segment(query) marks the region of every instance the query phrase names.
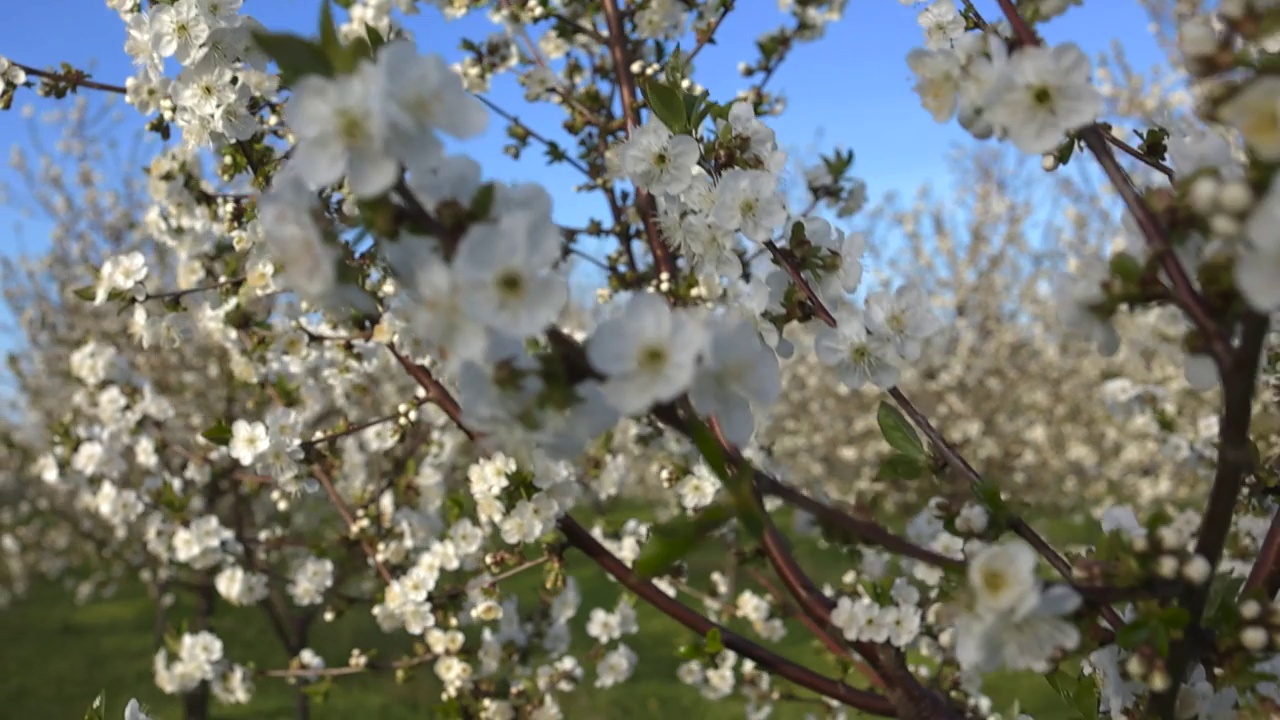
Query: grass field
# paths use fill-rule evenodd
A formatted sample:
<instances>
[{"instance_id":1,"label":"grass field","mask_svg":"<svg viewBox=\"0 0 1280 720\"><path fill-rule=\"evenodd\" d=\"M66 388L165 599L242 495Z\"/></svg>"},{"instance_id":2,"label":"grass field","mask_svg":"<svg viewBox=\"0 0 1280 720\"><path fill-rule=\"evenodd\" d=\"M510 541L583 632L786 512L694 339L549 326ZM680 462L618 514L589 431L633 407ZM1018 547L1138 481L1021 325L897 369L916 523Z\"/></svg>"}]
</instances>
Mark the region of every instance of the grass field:
<instances>
[{"instance_id":1,"label":"grass field","mask_svg":"<svg viewBox=\"0 0 1280 720\"><path fill-rule=\"evenodd\" d=\"M162 695L154 686L150 669L155 613L141 588L126 586L116 598L76 608L59 588L44 585L0 615L0 718L82 719L86 705L104 688L108 697L108 718L120 718L124 702L135 695L161 720L181 720L178 699ZM607 690L593 689L594 663L578 652L587 671L580 690L562 698L566 718L643 718L650 720L682 717L715 720L743 717L742 704L735 700L710 703L674 678L678 647L696 639L690 632L642 604L640 608L641 633L625 640L641 658L637 672L627 684ZM399 686L386 677L343 677L329 698L312 709L315 720L432 718L438 691L428 669ZM219 609L213 628L226 641L228 654L237 661L253 659L262 667L285 667L288 659L274 639L260 610ZM397 649L396 640L378 631L364 610L355 610L332 624L316 628L313 646L332 665L344 664L351 647ZM1038 720L1057 720L1072 717L1042 676L1021 674L993 679L989 688L1000 709L1009 707L1015 699ZM260 678L254 701L248 706L213 705L214 719L293 719L294 691L280 679ZM597 569L574 563L580 556L569 555L570 571L577 576L584 596L578 629L593 606L613 607L620 588ZM817 646L798 628L781 644L782 655L806 660L821 672L834 672ZM807 565L837 576L843 571L841 557L809 548L800 548ZM720 554L710 547L690 558L692 572L709 572ZM780 704L773 718L801 720L813 705Z\"/></svg>"}]
</instances>

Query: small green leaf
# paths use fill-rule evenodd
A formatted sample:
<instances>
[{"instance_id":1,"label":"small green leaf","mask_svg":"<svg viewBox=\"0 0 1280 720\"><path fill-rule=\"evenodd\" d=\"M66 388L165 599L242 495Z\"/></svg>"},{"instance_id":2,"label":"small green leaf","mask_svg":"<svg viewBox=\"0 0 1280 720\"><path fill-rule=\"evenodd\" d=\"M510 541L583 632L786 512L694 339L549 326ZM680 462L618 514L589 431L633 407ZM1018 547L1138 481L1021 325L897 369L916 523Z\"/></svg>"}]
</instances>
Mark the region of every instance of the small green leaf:
<instances>
[{"instance_id":1,"label":"small green leaf","mask_svg":"<svg viewBox=\"0 0 1280 720\"><path fill-rule=\"evenodd\" d=\"M877 472L877 478L883 480L916 480L923 476L925 468L921 461L913 457L900 453L896 453L884 459Z\"/></svg>"},{"instance_id":2,"label":"small green leaf","mask_svg":"<svg viewBox=\"0 0 1280 720\"><path fill-rule=\"evenodd\" d=\"M495 196L495 187L494 183L484 183L477 191L471 200L469 210L472 216L477 219L485 219L489 218L491 213Z\"/></svg>"},{"instance_id":3,"label":"small green leaf","mask_svg":"<svg viewBox=\"0 0 1280 720\"><path fill-rule=\"evenodd\" d=\"M634 571L641 576L650 577L661 575L714 532L733 519L734 514L730 508L724 505L712 505L693 518L679 517L659 527L645 546L633 566Z\"/></svg>"},{"instance_id":4,"label":"small green leaf","mask_svg":"<svg viewBox=\"0 0 1280 720\"><path fill-rule=\"evenodd\" d=\"M294 34L259 32L254 34L254 39L263 52L275 61L280 71L281 83L287 87L292 86L299 79L307 75L319 75L330 78L335 74L332 62L320 45L315 42Z\"/></svg>"},{"instance_id":5,"label":"small green leaf","mask_svg":"<svg viewBox=\"0 0 1280 720\"><path fill-rule=\"evenodd\" d=\"M86 301L93 301L96 297L96 286L85 286L74 290L73 292L77 298Z\"/></svg>"},{"instance_id":6,"label":"small green leaf","mask_svg":"<svg viewBox=\"0 0 1280 720\"><path fill-rule=\"evenodd\" d=\"M700 660L705 658L705 652L703 648L693 644L681 645L677 650L677 656L685 660Z\"/></svg>"},{"instance_id":7,"label":"small green leaf","mask_svg":"<svg viewBox=\"0 0 1280 720\"><path fill-rule=\"evenodd\" d=\"M763 509L759 505L753 489L754 474L751 467L744 461L731 471L726 453L705 423L696 417L689 420L688 425L690 437L704 459L720 479L732 499L740 525L754 539L758 540L763 536L764 530Z\"/></svg>"},{"instance_id":8,"label":"small green leaf","mask_svg":"<svg viewBox=\"0 0 1280 720\"><path fill-rule=\"evenodd\" d=\"M1149 640L1152 635L1152 626L1148 620L1138 619L1121 628L1115 635L1115 643L1119 646L1126 649L1135 649Z\"/></svg>"},{"instance_id":9,"label":"small green leaf","mask_svg":"<svg viewBox=\"0 0 1280 720\"><path fill-rule=\"evenodd\" d=\"M684 102L681 91L651 79L641 82L641 87L645 98L652 113L673 133L683 133L689 129L689 119Z\"/></svg>"},{"instance_id":10,"label":"small green leaf","mask_svg":"<svg viewBox=\"0 0 1280 720\"><path fill-rule=\"evenodd\" d=\"M216 445L225 446L230 443L232 436L232 432L231 428L225 421L220 419L211 427L205 430L201 435L208 441Z\"/></svg>"},{"instance_id":11,"label":"small green leaf","mask_svg":"<svg viewBox=\"0 0 1280 720\"><path fill-rule=\"evenodd\" d=\"M877 420L883 436L890 446L907 456L922 462L926 459L926 453L923 445L917 433L900 411L888 402L882 401L877 414Z\"/></svg>"},{"instance_id":12,"label":"small green leaf","mask_svg":"<svg viewBox=\"0 0 1280 720\"><path fill-rule=\"evenodd\" d=\"M706 633L705 642L705 646L707 654L714 655L724 651L724 645L719 627L714 627Z\"/></svg>"},{"instance_id":13,"label":"small green leaf","mask_svg":"<svg viewBox=\"0 0 1280 720\"><path fill-rule=\"evenodd\" d=\"M366 25L366 38L371 49L375 52L387 43L387 39L372 25Z\"/></svg>"},{"instance_id":14,"label":"small green leaf","mask_svg":"<svg viewBox=\"0 0 1280 720\"><path fill-rule=\"evenodd\" d=\"M1206 605L1205 617L1210 620L1219 620L1219 614L1228 611L1235 611L1235 601L1245 582L1245 578L1241 578L1223 575L1216 578L1212 581ZM1208 625L1217 625L1215 621Z\"/></svg>"}]
</instances>

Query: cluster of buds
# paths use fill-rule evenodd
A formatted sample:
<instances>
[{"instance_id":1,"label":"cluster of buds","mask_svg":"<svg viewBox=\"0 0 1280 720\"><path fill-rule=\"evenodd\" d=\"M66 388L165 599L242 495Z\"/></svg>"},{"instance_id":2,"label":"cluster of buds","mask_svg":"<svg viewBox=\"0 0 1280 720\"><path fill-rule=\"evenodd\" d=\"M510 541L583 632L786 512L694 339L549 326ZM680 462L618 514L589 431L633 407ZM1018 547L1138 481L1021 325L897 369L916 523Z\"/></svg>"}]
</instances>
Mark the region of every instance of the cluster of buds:
<instances>
[{"instance_id":1,"label":"cluster of buds","mask_svg":"<svg viewBox=\"0 0 1280 720\"><path fill-rule=\"evenodd\" d=\"M1133 681L1145 684L1155 693L1162 693L1168 691L1172 686L1172 677L1169 672L1165 660L1154 647L1148 645L1138 648L1126 661L1123 669L1126 676Z\"/></svg>"},{"instance_id":2,"label":"cluster of buds","mask_svg":"<svg viewBox=\"0 0 1280 720\"><path fill-rule=\"evenodd\" d=\"M1273 602L1265 606L1257 600L1249 599L1239 605L1239 615L1242 622L1238 635L1239 644L1246 650L1255 653L1280 651L1280 603Z\"/></svg>"}]
</instances>

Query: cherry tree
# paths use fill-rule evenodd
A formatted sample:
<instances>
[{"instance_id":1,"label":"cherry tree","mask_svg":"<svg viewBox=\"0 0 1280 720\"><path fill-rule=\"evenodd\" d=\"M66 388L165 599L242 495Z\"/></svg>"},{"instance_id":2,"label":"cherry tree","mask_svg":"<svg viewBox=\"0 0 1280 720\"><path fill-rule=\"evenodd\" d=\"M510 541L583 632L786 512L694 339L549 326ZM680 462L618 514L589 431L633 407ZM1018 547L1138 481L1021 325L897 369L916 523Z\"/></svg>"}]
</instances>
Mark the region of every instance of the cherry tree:
<instances>
[{"instance_id":1,"label":"cherry tree","mask_svg":"<svg viewBox=\"0 0 1280 720\"><path fill-rule=\"evenodd\" d=\"M621 589L618 604L589 610L596 688L621 684L636 670L634 603L653 607L694 632L676 676L714 700L739 692L751 717L766 717L778 704L819 698L833 718L848 710L918 720L992 715L983 677L1000 669L1043 673L1085 717L1229 717L1278 707L1280 532L1274 501L1274 419L1256 396L1260 376L1273 376L1268 316L1280 307L1272 177L1280 142L1271 37L1278 8L1265 1L1179 2L1164 16L1194 101L1127 108L1076 44L1045 45L1036 27L1080 3L937 0L919 12L925 45L906 57L924 113L1040 159L1047 171L1091 162L1124 206L1120 247L1071 242L1046 255L1051 277L1011 280L1009 300L1046 304L1089 352L1145 356L1155 380L1110 391L1148 414L1139 442L1154 446L1203 417L1195 401L1147 400L1144 388L1166 383L1170 365L1217 404L1208 432L1179 472L1188 504L1155 502L1145 489L1158 463L1128 464L1100 512L1104 536L1067 557L1029 523L1017 473L979 451L958 410L946 426L912 386L923 376L962 371L964 334L948 330L975 317L1026 329L1011 348L1036 358L1033 315L939 307L927 277L864 278L863 256L878 235L839 227L863 202L849 151L833 150L804 176L809 201L795 206L782 183L788 160L768 122L786 106L767 84L797 44L819 40L843 2L780 2L784 19L741 68L752 88L733 97L697 84L696 64L735 2L436 2L448 18L485 8L502 31L464 46L469 56L453 68L396 21L419 8L413 0L323 3L314 37L276 33L247 17L236 0L115 1L138 72L120 84L4 60L4 103L30 89L55 97L98 91L121 95L167 143L147 167L145 209L108 255L61 264L45 300L110 310L138 346L126 349L86 339L48 369L62 412L45 420L30 471L95 511L137 566L277 615L361 602L384 631L422 639L404 657L376 662L359 653L335 668L283 631L294 665L258 674L329 683L351 673L428 667L440 684L443 716L553 718L587 673L570 649L582 567L609 575ZM783 363L816 363L874 422L889 449L874 477L922 488L903 531L887 516L834 501L791 479L788 464L763 441L784 393ZM490 180L464 149L495 115L507 124L514 154L542 144L551 163L574 168L611 213L579 229L558 226L545 187ZM247 702L253 673L206 623L175 637L154 659L157 685L187 698L188 716L207 713L207 695ZM758 560L757 587L736 596L732 612L696 609L738 589L713 575L711 597L688 583L681 561L697 544L715 540ZM621 486L678 479L681 510L658 523L583 521ZM781 523L790 507L852 548L839 584L802 565ZM531 100L558 105L572 143L560 143L485 97L492 77L515 72ZM598 310L569 316L569 257L584 254L585 235L609 243ZM832 657L801 662L768 647L790 629L810 633ZM1043 412L1044 402L1008 404L1029 429L1080 420ZM544 572L543 594L503 594L503 581L535 568ZM1113 459L1099 452L1069 470L1092 481ZM193 385L204 390L201 402L174 404ZM38 355L18 375L37 384Z\"/></svg>"}]
</instances>

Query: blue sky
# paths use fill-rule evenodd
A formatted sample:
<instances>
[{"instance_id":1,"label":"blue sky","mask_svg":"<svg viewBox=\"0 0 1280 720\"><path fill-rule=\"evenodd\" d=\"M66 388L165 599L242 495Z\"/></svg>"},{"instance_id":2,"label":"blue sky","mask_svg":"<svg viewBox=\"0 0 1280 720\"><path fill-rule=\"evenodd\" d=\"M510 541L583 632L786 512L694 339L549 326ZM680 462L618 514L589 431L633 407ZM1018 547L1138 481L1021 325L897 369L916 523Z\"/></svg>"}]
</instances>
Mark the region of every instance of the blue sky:
<instances>
[{"instance_id":1,"label":"blue sky","mask_svg":"<svg viewBox=\"0 0 1280 720\"><path fill-rule=\"evenodd\" d=\"M873 199L890 190L910 191L925 181L946 182L943 157L954 143L966 141L964 133L953 124L939 126L919 107L904 60L908 50L922 44L915 11L894 0L851 0L845 18L829 28L825 39L799 48L769 86L788 95L788 109L783 117L769 120L785 149L808 159L836 145L856 151L855 174L867 181ZM97 80L122 84L132 69L123 49L125 27L102 0L44 0L9 3L0 31L0 55L25 64L43 67L65 62L90 69ZM1146 30L1146 17L1136 0L1090 0L1046 28L1050 41L1074 40L1093 56L1117 37L1124 42L1131 62L1140 70L1162 60ZM739 60L753 60L753 39L782 20L774 0L738 0L738 8L722 26L718 45L707 48L698 60L696 80L711 89L714 99L724 100L747 85L735 70ZM569 167L547 168L534 148L519 162L501 154L505 123L494 121L487 134L460 147L480 161L489 176L507 180L537 180L548 187L556 201L556 219L565 224L579 223L597 207L570 191L578 179ZM448 23L432 9L408 22L423 50L442 53L452 61L461 55L458 46L461 37L483 38L494 29L482 14ZM271 29L311 33L318 16L319 0L246 0L244 9ZM561 114L555 107L528 105L511 77L498 80L487 97L537 129L556 138ZM0 208L0 254L39 253L48 225L21 219L11 208ZM17 110L30 101L40 113L56 103L22 92L10 113L0 113L0 139L27 145L26 122ZM0 309L0 351L9 346L3 327L8 320ZM991 18L997 17L994 1L979 0L978 5ZM0 180L14 180L7 166L0 168ZM21 220L23 232L13 229Z\"/></svg>"}]
</instances>

